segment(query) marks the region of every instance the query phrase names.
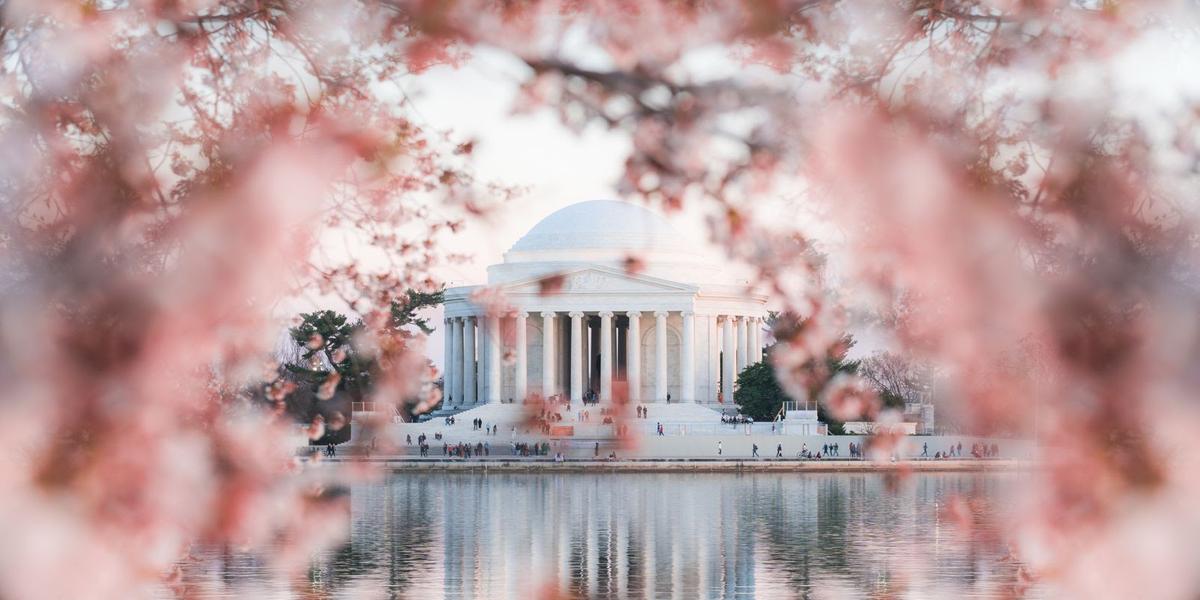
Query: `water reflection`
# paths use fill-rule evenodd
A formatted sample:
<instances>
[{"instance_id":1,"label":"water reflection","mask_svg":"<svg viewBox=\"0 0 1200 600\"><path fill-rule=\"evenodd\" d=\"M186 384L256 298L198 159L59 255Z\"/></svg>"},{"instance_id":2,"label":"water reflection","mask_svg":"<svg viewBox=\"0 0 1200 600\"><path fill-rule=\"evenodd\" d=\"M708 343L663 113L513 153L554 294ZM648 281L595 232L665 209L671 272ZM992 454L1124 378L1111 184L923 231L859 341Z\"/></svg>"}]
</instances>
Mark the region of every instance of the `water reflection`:
<instances>
[{"instance_id":1,"label":"water reflection","mask_svg":"<svg viewBox=\"0 0 1200 600\"><path fill-rule=\"evenodd\" d=\"M728 598L807 597L817 591L845 592L854 596L911 590L979 598L1003 594L1013 578L1014 566L1001 560L1003 549L969 542L939 518L939 507L953 494L998 499L1010 475L930 474L911 477L889 491L884 476L865 474L786 474L458 475L399 475L384 482L351 489L350 543L315 559L302 595L337 597L351 589L374 591L393 598L530 598L538 594L588 598ZM218 570L231 591L253 582L255 596L293 597L296 585L287 593L271 585L261 566L249 557L226 554L202 568Z\"/></svg>"}]
</instances>

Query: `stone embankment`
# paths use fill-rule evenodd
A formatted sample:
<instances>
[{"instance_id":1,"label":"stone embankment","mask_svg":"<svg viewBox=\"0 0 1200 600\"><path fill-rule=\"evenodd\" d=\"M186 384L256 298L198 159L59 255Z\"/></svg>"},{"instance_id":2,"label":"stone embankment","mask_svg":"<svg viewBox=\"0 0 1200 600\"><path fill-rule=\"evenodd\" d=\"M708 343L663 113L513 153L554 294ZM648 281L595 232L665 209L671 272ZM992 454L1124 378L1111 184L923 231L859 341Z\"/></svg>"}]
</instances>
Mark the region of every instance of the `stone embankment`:
<instances>
[{"instance_id":1,"label":"stone embankment","mask_svg":"<svg viewBox=\"0 0 1200 600\"><path fill-rule=\"evenodd\" d=\"M894 462L853 460L742 459L647 459L591 460L569 459L558 462L552 458L497 458L469 459L374 457L322 458L316 464L335 465L351 462L373 464L394 472L411 473L430 472L523 473L623 473L646 472L682 473L731 472L802 473L870 473L945 472L989 472L1030 470L1036 465L1029 461L1001 459L981 460L903 460Z\"/></svg>"}]
</instances>

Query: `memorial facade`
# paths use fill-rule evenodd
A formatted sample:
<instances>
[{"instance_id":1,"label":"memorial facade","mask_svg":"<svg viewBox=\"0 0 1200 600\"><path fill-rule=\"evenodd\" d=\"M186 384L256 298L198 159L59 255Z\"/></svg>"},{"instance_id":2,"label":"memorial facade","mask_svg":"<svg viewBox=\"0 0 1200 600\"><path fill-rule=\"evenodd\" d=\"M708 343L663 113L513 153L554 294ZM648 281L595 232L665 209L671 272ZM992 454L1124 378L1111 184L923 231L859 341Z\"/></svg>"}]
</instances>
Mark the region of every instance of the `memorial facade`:
<instances>
[{"instance_id":1,"label":"memorial facade","mask_svg":"<svg viewBox=\"0 0 1200 600\"><path fill-rule=\"evenodd\" d=\"M766 297L749 292L749 283L726 276L719 259L710 258L675 232L665 218L641 206L625 202L598 200L570 205L544 218L510 248L500 263L489 267L487 284L449 288L446 293L444 331L446 335L444 395L446 408L466 408L488 403L520 402L527 398L561 396L576 402L591 397L600 402L672 403L730 404L738 371L764 358Z\"/></svg>"}]
</instances>

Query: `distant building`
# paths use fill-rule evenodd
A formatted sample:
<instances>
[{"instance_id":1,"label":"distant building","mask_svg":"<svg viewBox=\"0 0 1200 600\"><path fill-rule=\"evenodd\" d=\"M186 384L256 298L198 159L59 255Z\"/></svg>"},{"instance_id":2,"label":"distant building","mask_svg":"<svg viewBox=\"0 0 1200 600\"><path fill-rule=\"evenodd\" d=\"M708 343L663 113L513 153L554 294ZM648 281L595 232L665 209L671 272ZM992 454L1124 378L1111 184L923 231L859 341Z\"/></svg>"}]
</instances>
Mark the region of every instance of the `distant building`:
<instances>
[{"instance_id":1,"label":"distant building","mask_svg":"<svg viewBox=\"0 0 1200 600\"><path fill-rule=\"evenodd\" d=\"M934 406L929 403L915 403L906 403L899 420L892 422L854 421L843 423L843 430L846 434L869 435L882 432L899 432L906 435L935 435L934 414Z\"/></svg>"}]
</instances>

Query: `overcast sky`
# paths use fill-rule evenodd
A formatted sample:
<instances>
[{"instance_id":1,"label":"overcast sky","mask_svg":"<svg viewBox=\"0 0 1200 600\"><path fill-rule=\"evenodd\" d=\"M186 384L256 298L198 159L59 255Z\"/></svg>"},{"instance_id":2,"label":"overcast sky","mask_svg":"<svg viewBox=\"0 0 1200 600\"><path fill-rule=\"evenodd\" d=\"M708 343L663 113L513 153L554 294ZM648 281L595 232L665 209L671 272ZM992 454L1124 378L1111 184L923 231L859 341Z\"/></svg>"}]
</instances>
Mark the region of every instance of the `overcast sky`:
<instances>
[{"instance_id":1,"label":"overcast sky","mask_svg":"<svg viewBox=\"0 0 1200 600\"><path fill-rule=\"evenodd\" d=\"M481 180L495 180L525 188L510 209L497 211L492 222L468 224L455 239L453 251L473 254L474 261L437 273L451 286L486 283L486 266L500 262L505 251L542 218L567 205L591 199L624 199L615 191L629 148L628 137L595 125L578 135L560 124L557 115L545 110L527 115L513 115L511 110L517 89L516 82L527 76L523 66L508 55L484 49L475 52L471 61L459 68L439 67L417 76L405 88L419 120L429 128L453 130L456 139L478 139L474 155L476 173ZM694 207L668 218L679 234L695 243L709 246L715 255L723 255L708 243L704 214ZM439 329L431 338L426 353L440 368L443 356L443 335ZM441 314L439 310L435 318L440 330Z\"/></svg>"},{"instance_id":2,"label":"overcast sky","mask_svg":"<svg viewBox=\"0 0 1200 600\"><path fill-rule=\"evenodd\" d=\"M401 82L416 119L423 128L450 131L456 140L476 139L473 168L481 181L491 180L517 186L524 190L511 207L496 212L488 223L470 223L454 238L448 251L473 255L473 261L435 273L451 286L486 283L486 266L502 261L502 253L543 217L566 205L592 199L622 199L615 189L630 145L626 136L594 124L579 135L561 125L556 115L545 110L519 115L511 114L518 81L528 76L526 67L506 53L477 47L467 63L456 68L437 67ZM1156 34L1103 62L1099 62L1063 76L1082 95L1099 93L1106 79L1121 93L1117 108L1137 116L1150 136L1161 142L1171 136L1172 112L1186 101L1200 97L1200 79L1193 74L1200 55L1194 36L1183 39ZM697 78L732 76L760 79L773 77L767 69L747 68L721 49L697 52L682 61L687 72L696 74ZM823 226L819 223L796 223L808 216L796 201L764 198L765 210L827 242L835 236L812 230ZM696 243L706 245L707 233L701 208L693 205L669 219L679 233ZM434 317L437 328L425 352L441 368L443 350L440 310ZM1029 84L1017 68L1000 87L1017 86L1036 93L1037 83ZM313 299L307 299L300 310L312 310ZM1177 56L1178 61L1162 61L1162 56ZM829 256L835 272L838 256Z\"/></svg>"}]
</instances>

